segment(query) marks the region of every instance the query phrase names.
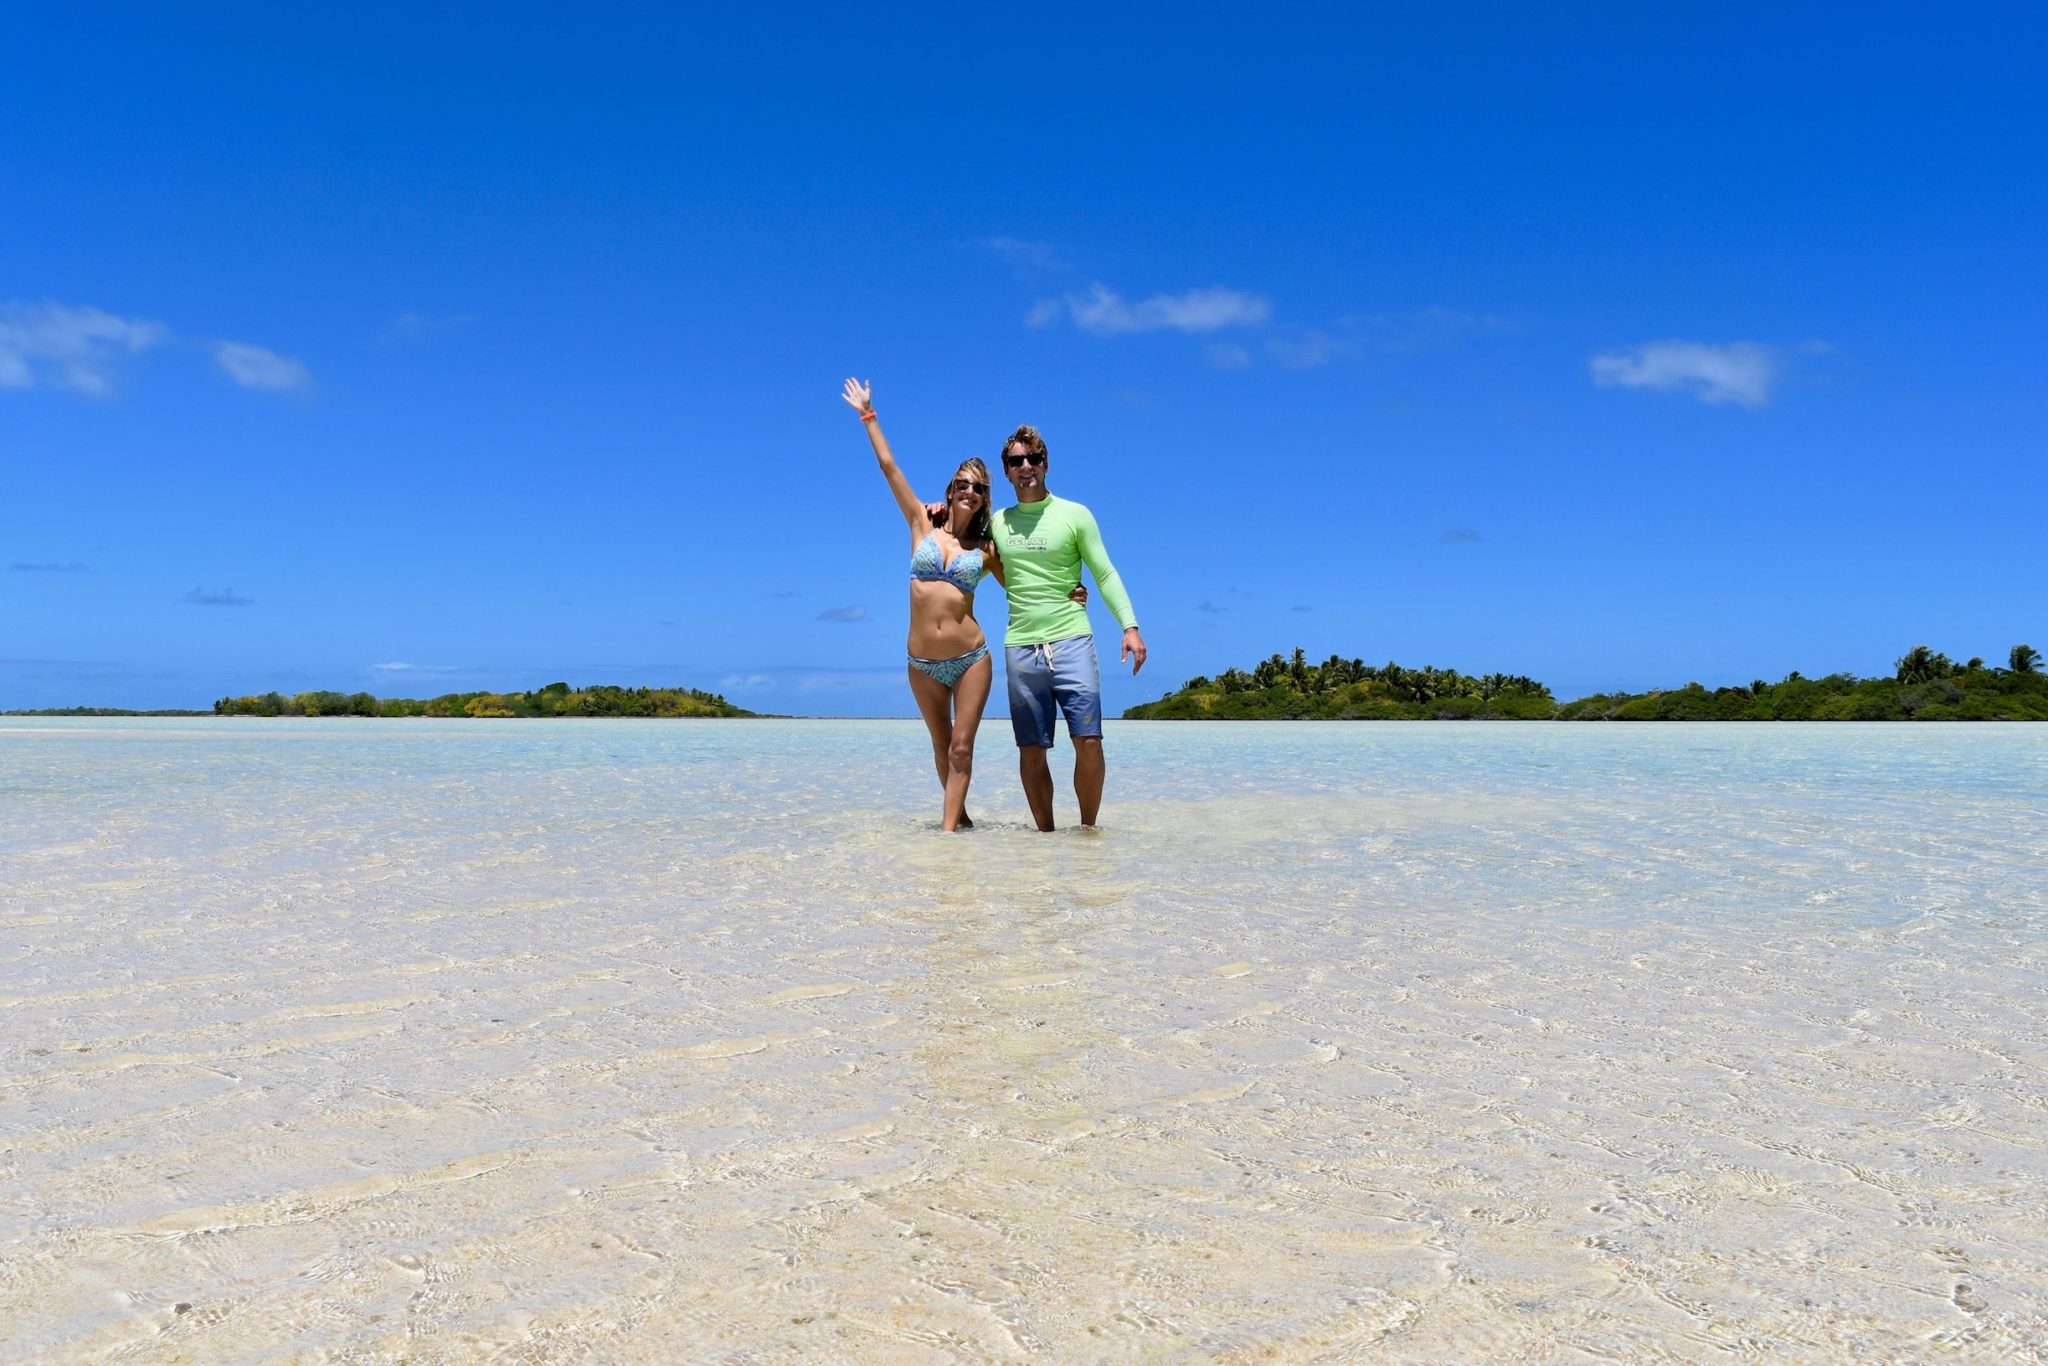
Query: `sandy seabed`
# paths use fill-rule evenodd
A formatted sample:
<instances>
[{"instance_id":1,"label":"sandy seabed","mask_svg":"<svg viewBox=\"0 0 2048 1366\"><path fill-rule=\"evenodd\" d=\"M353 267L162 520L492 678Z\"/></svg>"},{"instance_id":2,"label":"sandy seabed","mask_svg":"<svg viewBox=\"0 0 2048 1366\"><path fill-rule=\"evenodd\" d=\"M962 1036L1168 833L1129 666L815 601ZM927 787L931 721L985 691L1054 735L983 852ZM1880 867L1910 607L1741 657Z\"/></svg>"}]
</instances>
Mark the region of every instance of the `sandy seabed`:
<instances>
[{"instance_id":1,"label":"sandy seabed","mask_svg":"<svg viewBox=\"0 0 2048 1366\"><path fill-rule=\"evenodd\" d=\"M0 722L0 1358L29 1361L1516 1360L2048 1361L2048 727L1111 726L1111 800L1100 832L1027 830L1000 724L983 737L976 832L944 838L921 730L891 723Z\"/></svg>"}]
</instances>

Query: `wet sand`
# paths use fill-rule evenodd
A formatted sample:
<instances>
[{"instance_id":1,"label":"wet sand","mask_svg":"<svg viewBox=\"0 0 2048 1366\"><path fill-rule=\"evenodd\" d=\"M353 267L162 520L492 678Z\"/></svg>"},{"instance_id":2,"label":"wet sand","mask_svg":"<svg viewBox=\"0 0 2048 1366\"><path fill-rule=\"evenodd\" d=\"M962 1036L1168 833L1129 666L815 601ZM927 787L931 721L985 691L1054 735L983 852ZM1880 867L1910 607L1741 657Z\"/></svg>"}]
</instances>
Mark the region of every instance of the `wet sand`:
<instances>
[{"instance_id":1,"label":"wet sand","mask_svg":"<svg viewBox=\"0 0 2048 1366\"><path fill-rule=\"evenodd\" d=\"M0 799L25 815L0 835L0 1356L21 1360L1349 1359L2039 1359L2048 1328L2048 876L2040 859L2048 748L2016 728L1825 728L1311 727L1116 727L1104 831L1030 832L1002 750L984 744L975 833L942 838L910 725L284 723L13 725L0 732Z\"/></svg>"}]
</instances>

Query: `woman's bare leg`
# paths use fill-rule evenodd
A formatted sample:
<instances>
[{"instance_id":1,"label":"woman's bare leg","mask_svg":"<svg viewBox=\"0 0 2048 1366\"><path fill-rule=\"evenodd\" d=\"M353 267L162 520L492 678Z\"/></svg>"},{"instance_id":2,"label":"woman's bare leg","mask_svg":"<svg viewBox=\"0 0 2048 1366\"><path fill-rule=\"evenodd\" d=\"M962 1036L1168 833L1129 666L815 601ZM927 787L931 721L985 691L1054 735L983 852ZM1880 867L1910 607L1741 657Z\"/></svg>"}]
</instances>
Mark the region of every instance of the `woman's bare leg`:
<instances>
[{"instance_id":1,"label":"woman's bare leg","mask_svg":"<svg viewBox=\"0 0 2048 1366\"><path fill-rule=\"evenodd\" d=\"M966 794L970 783L976 737L992 684L992 663L986 655L963 674L953 691L954 712L948 756L947 809L959 825L972 826L965 813Z\"/></svg>"},{"instance_id":2,"label":"woman's bare leg","mask_svg":"<svg viewBox=\"0 0 2048 1366\"><path fill-rule=\"evenodd\" d=\"M947 831L957 828L959 814L953 806L949 770L949 753L953 738L952 691L917 669L907 667L909 683L932 742L935 764L944 795L942 810L942 823Z\"/></svg>"}]
</instances>

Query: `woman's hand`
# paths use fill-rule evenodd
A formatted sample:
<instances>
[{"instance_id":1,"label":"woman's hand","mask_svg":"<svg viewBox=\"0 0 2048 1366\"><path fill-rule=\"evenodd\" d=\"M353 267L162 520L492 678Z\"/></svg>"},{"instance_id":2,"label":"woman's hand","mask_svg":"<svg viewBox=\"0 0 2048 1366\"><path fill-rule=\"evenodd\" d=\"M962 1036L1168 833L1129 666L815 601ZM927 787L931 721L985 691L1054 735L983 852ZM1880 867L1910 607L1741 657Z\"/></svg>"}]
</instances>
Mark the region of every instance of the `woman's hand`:
<instances>
[{"instance_id":1,"label":"woman's hand","mask_svg":"<svg viewBox=\"0 0 2048 1366\"><path fill-rule=\"evenodd\" d=\"M859 413L864 415L872 411L872 390L871 385L849 377L845 382L842 398Z\"/></svg>"},{"instance_id":2,"label":"woman's hand","mask_svg":"<svg viewBox=\"0 0 2048 1366\"><path fill-rule=\"evenodd\" d=\"M1085 607L1088 600L1088 592L1084 584L1078 582L1067 596L1072 601Z\"/></svg>"}]
</instances>

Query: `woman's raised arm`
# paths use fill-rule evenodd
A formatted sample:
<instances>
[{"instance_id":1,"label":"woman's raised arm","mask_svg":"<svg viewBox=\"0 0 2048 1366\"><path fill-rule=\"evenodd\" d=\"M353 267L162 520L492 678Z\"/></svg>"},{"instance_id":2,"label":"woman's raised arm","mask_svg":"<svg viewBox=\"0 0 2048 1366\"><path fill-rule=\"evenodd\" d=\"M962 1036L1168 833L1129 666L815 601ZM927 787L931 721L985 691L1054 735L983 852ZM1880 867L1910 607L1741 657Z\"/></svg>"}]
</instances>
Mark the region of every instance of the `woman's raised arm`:
<instances>
[{"instance_id":1,"label":"woman's raised arm","mask_svg":"<svg viewBox=\"0 0 2048 1366\"><path fill-rule=\"evenodd\" d=\"M923 502L917 498L894 459L873 407L871 385L849 378L845 382L842 398L860 414L881 470L914 537L921 537L932 529L932 522Z\"/></svg>"}]
</instances>

